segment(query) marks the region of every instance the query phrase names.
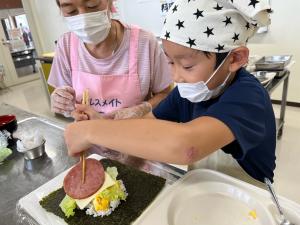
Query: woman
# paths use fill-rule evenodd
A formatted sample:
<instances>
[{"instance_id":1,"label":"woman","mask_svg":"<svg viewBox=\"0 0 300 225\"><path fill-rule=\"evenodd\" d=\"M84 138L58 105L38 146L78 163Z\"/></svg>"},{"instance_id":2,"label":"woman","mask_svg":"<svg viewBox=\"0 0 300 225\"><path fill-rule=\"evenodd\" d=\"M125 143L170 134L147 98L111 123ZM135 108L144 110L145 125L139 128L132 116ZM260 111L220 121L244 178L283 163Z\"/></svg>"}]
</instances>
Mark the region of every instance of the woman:
<instances>
[{"instance_id":1,"label":"woman","mask_svg":"<svg viewBox=\"0 0 300 225\"><path fill-rule=\"evenodd\" d=\"M171 77L165 56L154 36L147 32L136 27L123 24L119 21L111 19L112 0L56 0L71 32L65 34L59 39L48 83L56 88L51 97L51 107L53 112L69 115L75 110L75 104L81 102L83 90L88 89L90 94L90 104L93 108L95 117L100 118L104 115L112 118L119 119L140 117L152 110L169 92Z\"/></svg>"},{"instance_id":2,"label":"woman","mask_svg":"<svg viewBox=\"0 0 300 225\"><path fill-rule=\"evenodd\" d=\"M250 4L246 1L223 1L223 5L213 0L197 0L191 1L177 0L167 17L163 30L163 46L172 69L173 78L178 86L154 110L143 119L112 121L101 120L95 121L85 121L69 125L65 132L65 136L70 155L75 155L88 148L93 144L102 145L124 153L148 159L171 163L186 164L193 168L207 168L214 169L262 187L265 176L273 181L275 165L276 128L274 115L271 102L267 92L257 79L242 67L248 62L249 49L245 46L248 38L254 35L259 25L267 25L270 20L267 12L269 8L268 1L260 0L260 4Z\"/></svg>"}]
</instances>

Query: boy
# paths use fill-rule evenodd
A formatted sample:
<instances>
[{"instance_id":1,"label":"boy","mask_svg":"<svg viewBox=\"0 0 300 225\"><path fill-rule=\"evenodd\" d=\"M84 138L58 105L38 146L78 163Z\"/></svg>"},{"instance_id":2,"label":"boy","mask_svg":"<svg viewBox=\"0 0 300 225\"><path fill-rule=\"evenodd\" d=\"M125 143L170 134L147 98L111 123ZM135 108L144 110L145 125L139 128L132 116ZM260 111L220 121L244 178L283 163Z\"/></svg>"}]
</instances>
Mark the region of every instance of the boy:
<instances>
[{"instance_id":1,"label":"boy","mask_svg":"<svg viewBox=\"0 0 300 225\"><path fill-rule=\"evenodd\" d=\"M270 22L268 12L269 6L267 1L244 1L186 0L178 0L172 7L166 18L163 30L163 47L172 70L173 78L177 85L168 97L143 119L137 120L108 121L102 120L86 121L72 124L66 128L65 136L70 155L75 155L95 144L100 145L128 154L147 159L170 163L186 164L196 169L201 164L258 185L266 178L273 180L275 165L276 132L274 115L268 94L258 81L242 67L248 62L249 50L245 46L248 38L252 36L260 25L264 26ZM90 119L89 110L86 106L77 106L77 113L85 112ZM217 155L217 160L209 159L213 155Z\"/></svg>"}]
</instances>

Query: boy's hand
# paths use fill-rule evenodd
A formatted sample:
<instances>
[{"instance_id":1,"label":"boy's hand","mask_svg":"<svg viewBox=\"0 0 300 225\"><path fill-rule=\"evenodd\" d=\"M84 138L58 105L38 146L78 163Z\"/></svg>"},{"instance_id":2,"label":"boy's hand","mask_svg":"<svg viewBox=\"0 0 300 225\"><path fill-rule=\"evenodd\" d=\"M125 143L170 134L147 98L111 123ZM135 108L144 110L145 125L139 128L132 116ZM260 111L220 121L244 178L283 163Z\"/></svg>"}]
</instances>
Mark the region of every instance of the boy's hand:
<instances>
[{"instance_id":1,"label":"boy's hand","mask_svg":"<svg viewBox=\"0 0 300 225\"><path fill-rule=\"evenodd\" d=\"M87 133L84 127L86 125L82 124L87 122L76 122L69 124L66 128L64 134L65 140L68 150L68 154L71 156L78 156L78 154L89 149L89 148L93 146L88 142L86 135Z\"/></svg>"}]
</instances>

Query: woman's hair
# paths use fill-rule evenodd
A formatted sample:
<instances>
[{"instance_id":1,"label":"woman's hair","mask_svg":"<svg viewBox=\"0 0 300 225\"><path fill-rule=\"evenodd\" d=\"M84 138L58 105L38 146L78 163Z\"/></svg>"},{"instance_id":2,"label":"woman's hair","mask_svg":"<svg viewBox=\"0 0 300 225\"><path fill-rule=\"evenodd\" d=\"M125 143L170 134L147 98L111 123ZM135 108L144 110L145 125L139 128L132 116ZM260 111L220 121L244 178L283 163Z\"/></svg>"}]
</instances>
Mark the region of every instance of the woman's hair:
<instances>
[{"instance_id":1,"label":"woman's hair","mask_svg":"<svg viewBox=\"0 0 300 225\"><path fill-rule=\"evenodd\" d=\"M110 4L110 8L112 8L112 0L108 0L109 4ZM59 0L56 0L57 5L60 7L60 4Z\"/></svg>"}]
</instances>

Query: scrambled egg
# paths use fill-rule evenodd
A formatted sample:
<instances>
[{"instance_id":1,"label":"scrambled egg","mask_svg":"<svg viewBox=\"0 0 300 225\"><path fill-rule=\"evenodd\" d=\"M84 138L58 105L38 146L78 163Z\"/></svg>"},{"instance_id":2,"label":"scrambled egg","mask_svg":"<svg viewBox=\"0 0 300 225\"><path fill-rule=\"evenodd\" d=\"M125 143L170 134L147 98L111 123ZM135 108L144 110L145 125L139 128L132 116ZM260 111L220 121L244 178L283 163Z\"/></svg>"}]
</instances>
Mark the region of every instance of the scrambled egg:
<instances>
[{"instance_id":1,"label":"scrambled egg","mask_svg":"<svg viewBox=\"0 0 300 225\"><path fill-rule=\"evenodd\" d=\"M253 219L257 219L257 215L255 210L251 210L249 213L249 216Z\"/></svg>"},{"instance_id":2,"label":"scrambled egg","mask_svg":"<svg viewBox=\"0 0 300 225\"><path fill-rule=\"evenodd\" d=\"M100 211L105 211L109 209L109 203L110 203L108 199L104 198L101 198L98 194L93 201L94 208L97 212Z\"/></svg>"}]
</instances>

